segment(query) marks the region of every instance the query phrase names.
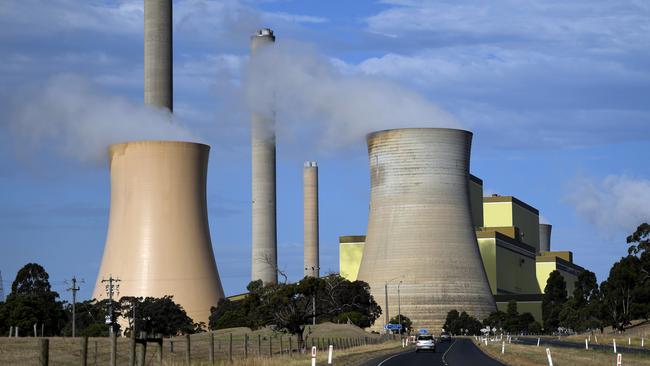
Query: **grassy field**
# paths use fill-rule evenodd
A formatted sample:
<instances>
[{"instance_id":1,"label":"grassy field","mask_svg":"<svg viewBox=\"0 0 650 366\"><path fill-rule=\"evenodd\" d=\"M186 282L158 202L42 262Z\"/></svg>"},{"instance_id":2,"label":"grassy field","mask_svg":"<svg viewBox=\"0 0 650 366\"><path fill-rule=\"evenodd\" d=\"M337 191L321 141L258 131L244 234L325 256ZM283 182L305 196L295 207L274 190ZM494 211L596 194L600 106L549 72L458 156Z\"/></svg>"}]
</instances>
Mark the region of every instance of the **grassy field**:
<instances>
[{"instance_id":1,"label":"grassy field","mask_svg":"<svg viewBox=\"0 0 650 366\"><path fill-rule=\"evenodd\" d=\"M253 331L247 328L233 328L214 332L214 343L215 357L218 361L229 362L232 336L232 359L242 365L289 365L293 362L305 362L305 356L297 353L297 339L268 329ZM311 327L305 332L306 344L310 349L312 342L320 349L320 358L329 344L334 344L336 357L346 357L350 363L366 352L379 351L396 346L397 342L384 342L379 335L368 333L357 327L347 325L326 323ZM38 349L38 338L10 338L2 337L0 341L0 365L37 365ZM54 337L50 338L50 365L78 365L81 352L81 339ZM108 365L110 357L110 342L107 337L88 339L88 365ZM184 363L186 343L185 337L175 337L163 341L163 358L166 365L180 365ZM209 357L209 348L210 336L208 332L191 336L190 346L193 363L197 365L207 364ZM122 365L127 364L129 359L129 339L118 338L117 364ZM155 365L158 358L156 344L149 344L147 348L147 365ZM293 352L289 355L290 345Z\"/></svg>"},{"instance_id":2,"label":"grassy field","mask_svg":"<svg viewBox=\"0 0 650 366\"><path fill-rule=\"evenodd\" d=\"M501 353L502 342L489 342L487 347L483 344L478 345L480 349L494 358L510 366L547 366L548 362L545 347L511 344L506 343L505 354ZM609 366L616 365L616 356L610 351L604 351L562 348L558 347L549 347L551 354L554 366ZM622 354L622 361L623 365L627 365L650 366L650 359L647 355L629 354Z\"/></svg>"}]
</instances>

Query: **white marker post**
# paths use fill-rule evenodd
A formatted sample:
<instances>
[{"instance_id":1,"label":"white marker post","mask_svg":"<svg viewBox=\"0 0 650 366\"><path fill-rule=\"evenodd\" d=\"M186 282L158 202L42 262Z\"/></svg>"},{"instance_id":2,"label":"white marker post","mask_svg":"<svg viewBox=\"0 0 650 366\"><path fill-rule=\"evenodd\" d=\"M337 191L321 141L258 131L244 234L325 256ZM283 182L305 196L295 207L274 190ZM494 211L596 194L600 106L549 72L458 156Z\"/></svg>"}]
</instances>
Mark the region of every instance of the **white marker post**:
<instances>
[{"instance_id":1,"label":"white marker post","mask_svg":"<svg viewBox=\"0 0 650 366\"><path fill-rule=\"evenodd\" d=\"M505 342L506 341L502 342L502 354L506 353L505 352Z\"/></svg>"},{"instance_id":2,"label":"white marker post","mask_svg":"<svg viewBox=\"0 0 650 366\"><path fill-rule=\"evenodd\" d=\"M488 344L488 341L486 337L484 340L485 342L485 346L489 345Z\"/></svg>"},{"instance_id":3,"label":"white marker post","mask_svg":"<svg viewBox=\"0 0 650 366\"><path fill-rule=\"evenodd\" d=\"M311 353L311 366L316 366L316 354L317 350L316 346L312 346Z\"/></svg>"},{"instance_id":4,"label":"white marker post","mask_svg":"<svg viewBox=\"0 0 650 366\"><path fill-rule=\"evenodd\" d=\"M598 343L597 336L596 334L595 337L595 342Z\"/></svg>"},{"instance_id":5,"label":"white marker post","mask_svg":"<svg viewBox=\"0 0 650 366\"><path fill-rule=\"evenodd\" d=\"M628 345L631 345L631 337L628 337Z\"/></svg>"},{"instance_id":6,"label":"white marker post","mask_svg":"<svg viewBox=\"0 0 650 366\"><path fill-rule=\"evenodd\" d=\"M644 338L641 338L641 346L643 349L644 345Z\"/></svg>"},{"instance_id":7,"label":"white marker post","mask_svg":"<svg viewBox=\"0 0 650 366\"><path fill-rule=\"evenodd\" d=\"M537 347L539 347L540 343L540 339L538 336L537 343Z\"/></svg>"},{"instance_id":8,"label":"white marker post","mask_svg":"<svg viewBox=\"0 0 650 366\"><path fill-rule=\"evenodd\" d=\"M329 345L328 354L328 365L331 365L332 363L333 349L333 345Z\"/></svg>"},{"instance_id":9,"label":"white marker post","mask_svg":"<svg viewBox=\"0 0 650 366\"><path fill-rule=\"evenodd\" d=\"M546 352L549 366L553 366L553 365L550 349L548 348L546 348Z\"/></svg>"},{"instance_id":10,"label":"white marker post","mask_svg":"<svg viewBox=\"0 0 650 366\"><path fill-rule=\"evenodd\" d=\"M588 350L589 349L588 344L588 339L585 339L585 349Z\"/></svg>"},{"instance_id":11,"label":"white marker post","mask_svg":"<svg viewBox=\"0 0 650 366\"><path fill-rule=\"evenodd\" d=\"M622 354L617 354L617 366L622 366Z\"/></svg>"},{"instance_id":12,"label":"white marker post","mask_svg":"<svg viewBox=\"0 0 650 366\"><path fill-rule=\"evenodd\" d=\"M614 352L616 355L617 351L616 341L614 338L613 341L613 346Z\"/></svg>"}]
</instances>

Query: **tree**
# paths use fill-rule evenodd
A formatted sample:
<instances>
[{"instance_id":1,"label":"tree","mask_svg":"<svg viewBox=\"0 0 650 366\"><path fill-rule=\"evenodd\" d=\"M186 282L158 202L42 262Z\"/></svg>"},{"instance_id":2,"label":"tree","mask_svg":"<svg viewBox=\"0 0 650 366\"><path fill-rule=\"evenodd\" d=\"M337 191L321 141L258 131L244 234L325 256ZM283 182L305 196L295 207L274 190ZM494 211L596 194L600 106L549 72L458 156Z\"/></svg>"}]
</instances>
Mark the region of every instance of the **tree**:
<instances>
[{"instance_id":1,"label":"tree","mask_svg":"<svg viewBox=\"0 0 650 366\"><path fill-rule=\"evenodd\" d=\"M330 275L319 279L324 284L319 289L316 298L319 316L316 321L347 321L348 319L354 324L362 328L370 327L382 313L381 309L370 293L370 287L366 282L360 281L349 281L338 275Z\"/></svg>"},{"instance_id":2,"label":"tree","mask_svg":"<svg viewBox=\"0 0 650 366\"><path fill-rule=\"evenodd\" d=\"M601 323L599 319L601 306L600 297L600 291L597 283L595 273L584 269L578 276L572 298L565 303L560 313L560 326L578 331L583 331L600 327Z\"/></svg>"},{"instance_id":3,"label":"tree","mask_svg":"<svg viewBox=\"0 0 650 366\"><path fill-rule=\"evenodd\" d=\"M454 309L448 312L445 323L443 327L445 331L458 335L464 334L475 335L480 334L480 330L482 326L480 322L476 319L468 314L464 311L459 314L457 310Z\"/></svg>"},{"instance_id":4,"label":"tree","mask_svg":"<svg viewBox=\"0 0 650 366\"><path fill-rule=\"evenodd\" d=\"M557 329L560 322L560 313L564 304L567 300L567 296L566 283L559 271L556 270L550 273L542 298L542 309L544 328L548 331Z\"/></svg>"},{"instance_id":5,"label":"tree","mask_svg":"<svg viewBox=\"0 0 650 366\"><path fill-rule=\"evenodd\" d=\"M401 330L399 332L400 334L409 332L412 328L412 321L407 316L403 315L397 315L390 319L390 323L393 324L401 324ZM400 322L401 319L401 323Z\"/></svg>"},{"instance_id":6,"label":"tree","mask_svg":"<svg viewBox=\"0 0 650 366\"><path fill-rule=\"evenodd\" d=\"M172 296L164 296L160 298L150 297L143 298L141 297L122 297L120 300L121 316L128 320L130 325L125 331L127 335L135 331L136 335L140 332L145 332L150 335L161 334L164 336L170 336L182 334L192 334L202 331L203 325L199 323L194 323L192 319L186 313L182 306L174 302ZM133 315L134 305L135 307L135 318Z\"/></svg>"},{"instance_id":7,"label":"tree","mask_svg":"<svg viewBox=\"0 0 650 366\"><path fill-rule=\"evenodd\" d=\"M517 304L516 300L511 300L508 302L505 321L503 327L506 331L511 333L515 333L519 332L520 328L519 315L517 308Z\"/></svg>"},{"instance_id":8,"label":"tree","mask_svg":"<svg viewBox=\"0 0 650 366\"><path fill-rule=\"evenodd\" d=\"M110 333L109 332L110 325L105 323L105 319L108 314L108 299L100 301L92 300L87 300L76 304L76 317L77 335L82 336L94 337L105 336ZM72 308L71 304L67 304L65 310L68 315L67 317L68 321L64 327L62 332L64 336L72 336Z\"/></svg>"},{"instance_id":9,"label":"tree","mask_svg":"<svg viewBox=\"0 0 650 366\"><path fill-rule=\"evenodd\" d=\"M644 311L642 306L638 307L634 306L640 298L644 298L644 288L639 285L638 281L641 270L641 264L640 259L633 255L629 255L614 264L610 271L608 279L602 283L600 287L602 292L603 310L607 323L611 325L616 329L623 331L626 325L629 325L631 320Z\"/></svg>"},{"instance_id":10,"label":"tree","mask_svg":"<svg viewBox=\"0 0 650 366\"><path fill-rule=\"evenodd\" d=\"M502 329L504 329L507 317L507 314L499 310L496 311L491 313L487 318L483 320L483 325L488 326L491 328Z\"/></svg>"},{"instance_id":11,"label":"tree","mask_svg":"<svg viewBox=\"0 0 650 366\"><path fill-rule=\"evenodd\" d=\"M29 330L33 328L34 324L42 324L46 335L52 336L59 335L66 322L66 314L63 309L63 303L57 300L59 296L56 292L52 291L48 274L43 267L35 263L29 263L19 270L11 287L12 291L7 297L6 301L2 308L0 318L5 319L0 325L0 331L5 332L9 326L16 326L23 330L22 335L27 335Z\"/></svg>"}]
</instances>

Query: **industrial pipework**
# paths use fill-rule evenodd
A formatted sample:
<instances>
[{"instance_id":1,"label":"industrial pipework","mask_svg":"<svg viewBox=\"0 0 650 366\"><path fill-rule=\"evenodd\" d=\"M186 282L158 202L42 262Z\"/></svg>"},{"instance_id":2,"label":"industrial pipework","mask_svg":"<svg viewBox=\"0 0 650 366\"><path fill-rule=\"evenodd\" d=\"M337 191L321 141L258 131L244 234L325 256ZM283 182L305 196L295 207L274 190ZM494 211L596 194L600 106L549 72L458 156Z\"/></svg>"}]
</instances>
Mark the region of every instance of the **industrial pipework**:
<instances>
[{"instance_id":1,"label":"industrial pipework","mask_svg":"<svg viewBox=\"0 0 650 366\"><path fill-rule=\"evenodd\" d=\"M400 302L402 314L413 320L413 329L423 328L438 332L444 325L447 313L453 309L464 311L479 319L483 319L496 309L479 251L471 214L468 182L472 133L464 130L436 128L391 129L372 133L367 136L371 184L370 210L365 248L357 279L367 282L376 301L383 307L384 313L396 314ZM398 283L402 287L400 296L396 291ZM377 322L376 329L382 325Z\"/></svg>"}]
</instances>

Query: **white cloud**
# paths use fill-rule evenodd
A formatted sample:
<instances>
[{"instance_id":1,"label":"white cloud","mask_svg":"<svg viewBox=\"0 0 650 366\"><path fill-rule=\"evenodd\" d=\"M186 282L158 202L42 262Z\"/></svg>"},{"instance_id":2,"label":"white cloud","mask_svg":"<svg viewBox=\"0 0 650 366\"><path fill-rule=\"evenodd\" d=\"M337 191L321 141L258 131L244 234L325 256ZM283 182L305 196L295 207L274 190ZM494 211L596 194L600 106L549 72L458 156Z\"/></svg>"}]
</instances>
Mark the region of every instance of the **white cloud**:
<instances>
[{"instance_id":1,"label":"white cloud","mask_svg":"<svg viewBox=\"0 0 650 366\"><path fill-rule=\"evenodd\" d=\"M609 236L619 233L629 234L640 224L644 222L650 222L650 180L636 178L623 175L610 175L599 181L593 178L583 177L577 177L569 183L569 191L566 197L566 201L571 204L580 218L591 224L602 234Z\"/></svg>"}]
</instances>

